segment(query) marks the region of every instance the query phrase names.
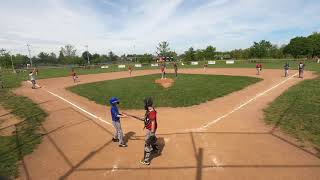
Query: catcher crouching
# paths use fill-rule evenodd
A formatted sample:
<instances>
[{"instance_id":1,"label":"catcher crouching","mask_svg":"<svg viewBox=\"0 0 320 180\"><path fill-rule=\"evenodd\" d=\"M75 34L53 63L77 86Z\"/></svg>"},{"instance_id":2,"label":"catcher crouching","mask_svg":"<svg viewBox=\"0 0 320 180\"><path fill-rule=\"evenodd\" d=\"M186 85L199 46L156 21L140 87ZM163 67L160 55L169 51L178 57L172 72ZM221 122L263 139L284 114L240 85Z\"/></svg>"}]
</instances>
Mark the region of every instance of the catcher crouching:
<instances>
[{"instance_id":1,"label":"catcher crouching","mask_svg":"<svg viewBox=\"0 0 320 180\"><path fill-rule=\"evenodd\" d=\"M144 151L144 155L143 159L139 162L145 165L150 165L150 162L152 158L152 155L158 153L159 151L157 145L156 146L157 139L155 134L157 129L157 113L153 106L153 102L151 98L146 98L144 101L144 105L146 112L145 114L144 121L146 132L145 142Z\"/></svg>"}]
</instances>

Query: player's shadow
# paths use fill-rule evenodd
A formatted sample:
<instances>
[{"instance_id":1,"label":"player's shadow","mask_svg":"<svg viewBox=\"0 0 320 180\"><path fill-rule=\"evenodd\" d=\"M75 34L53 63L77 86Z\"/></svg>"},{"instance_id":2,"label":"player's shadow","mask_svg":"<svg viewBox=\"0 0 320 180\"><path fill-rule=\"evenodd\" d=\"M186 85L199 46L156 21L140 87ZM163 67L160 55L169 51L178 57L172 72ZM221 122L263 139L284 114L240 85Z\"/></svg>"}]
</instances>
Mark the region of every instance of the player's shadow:
<instances>
[{"instance_id":1,"label":"player's shadow","mask_svg":"<svg viewBox=\"0 0 320 180\"><path fill-rule=\"evenodd\" d=\"M156 145L157 143L158 152L154 153L153 152L152 158L151 160L158 157L162 155L162 152L165 146L165 142L163 137L159 137L158 136L157 141Z\"/></svg>"},{"instance_id":2,"label":"player's shadow","mask_svg":"<svg viewBox=\"0 0 320 180\"><path fill-rule=\"evenodd\" d=\"M129 132L127 132L124 137L124 142L127 143L128 143L128 142L131 138L132 137L137 133L131 131Z\"/></svg>"}]
</instances>

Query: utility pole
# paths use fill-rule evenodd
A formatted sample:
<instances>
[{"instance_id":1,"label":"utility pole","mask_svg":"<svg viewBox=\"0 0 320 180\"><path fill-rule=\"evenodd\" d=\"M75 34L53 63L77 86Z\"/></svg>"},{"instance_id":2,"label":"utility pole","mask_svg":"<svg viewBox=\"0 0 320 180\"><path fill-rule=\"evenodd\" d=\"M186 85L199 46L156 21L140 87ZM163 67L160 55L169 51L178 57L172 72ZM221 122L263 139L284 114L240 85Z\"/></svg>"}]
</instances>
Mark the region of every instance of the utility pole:
<instances>
[{"instance_id":1,"label":"utility pole","mask_svg":"<svg viewBox=\"0 0 320 180\"><path fill-rule=\"evenodd\" d=\"M136 62L136 58L135 49L135 45L133 45L133 49L134 53L133 51L134 58L134 62Z\"/></svg>"},{"instance_id":2,"label":"utility pole","mask_svg":"<svg viewBox=\"0 0 320 180\"><path fill-rule=\"evenodd\" d=\"M90 65L89 55L88 46L89 45L85 45L87 53L86 52L87 56L88 65Z\"/></svg>"},{"instance_id":3,"label":"utility pole","mask_svg":"<svg viewBox=\"0 0 320 180\"><path fill-rule=\"evenodd\" d=\"M27 44L27 48L28 48L29 55L31 66L32 68L33 66L32 58L31 55L30 46L31 45Z\"/></svg>"},{"instance_id":4,"label":"utility pole","mask_svg":"<svg viewBox=\"0 0 320 180\"><path fill-rule=\"evenodd\" d=\"M12 69L13 73L17 73L16 72L14 68L12 56L11 52L9 50L8 54L9 53L11 60Z\"/></svg>"}]
</instances>

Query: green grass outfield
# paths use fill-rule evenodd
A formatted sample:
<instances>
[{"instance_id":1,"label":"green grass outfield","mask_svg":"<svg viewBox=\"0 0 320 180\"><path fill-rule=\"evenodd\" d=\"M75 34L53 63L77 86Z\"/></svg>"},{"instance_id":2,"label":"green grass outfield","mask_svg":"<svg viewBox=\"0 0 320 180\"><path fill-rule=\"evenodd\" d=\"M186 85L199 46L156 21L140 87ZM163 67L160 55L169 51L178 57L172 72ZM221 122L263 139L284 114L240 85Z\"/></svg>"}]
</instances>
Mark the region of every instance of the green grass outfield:
<instances>
[{"instance_id":1,"label":"green grass outfield","mask_svg":"<svg viewBox=\"0 0 320 180\"><path fill-rule=\"evenodd\" d=\"M42 79L60 77L71 76L71 67L48 68L43 68L39 67L39 73L36 79ZM208 65L209 68L255 68L256 62L250 62L246 60L236 61L235 60L235 64L225 64L225 61L217 60L215 65ZM98 67L93 69L87 69L77 68L75 69L78 75L93 74L113 72L120 71L128 71L128 64L126 64L126 68L120 69L115 65L109 65L109 69L102 69ZM282 69L284 64L287 60L258 60L261 61L264 69ZM179 62L178 67L179 69L186 68L203 68L204 61L199 61L199 65L186 65L182 66ZM316 69L315 66L320 68L320 64L313 62L306 62L306 70L312 70ZM151 69L160 69L160 67L152 67L148 64L143 66L140 68L134 68L134 72L136 70ZM290 63L291 69L297 69L299 61L288 60ZM23 75L25 80L28 79L28 72L22 72L18 74ZM172 64L168 64L166 68L172 69L173 68Z\"/></svg>"},{"instance_id":2,"label":"green grass outfield","mask_svg":"<svg viewBox=\"0 0 320 180\"><path fill-rule=\"evenodd\" d=\"M230 76L214 75L200 75L180 74L176 79L171 73L167 76L175 80L172 86L168 88L164 88L158 84L154 83L156 79L160 78L158 74L155 75L150 75L128 78L98 82L80 85L68 88L71 91L87 98L100 104L106 104L106 100L113 96L120 98L121 102L119 107L127 109L143 109L143 99L146 97L153 97L156 107L184 107L198 104L220 97L224 96L232 92L237 91L262 79L251 77Z\"/></svg>"}]
</instances>

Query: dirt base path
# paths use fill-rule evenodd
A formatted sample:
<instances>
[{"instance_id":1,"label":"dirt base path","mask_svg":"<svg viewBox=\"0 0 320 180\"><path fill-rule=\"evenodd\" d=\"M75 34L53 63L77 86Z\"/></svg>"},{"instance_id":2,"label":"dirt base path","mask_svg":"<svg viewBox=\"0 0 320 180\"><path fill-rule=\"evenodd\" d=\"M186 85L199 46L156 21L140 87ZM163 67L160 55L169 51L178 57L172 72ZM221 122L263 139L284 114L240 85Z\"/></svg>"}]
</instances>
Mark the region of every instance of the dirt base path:
<instances>
[{"instance_id":1,"label":"dirt base path","mask_svg":"<svg viewBox=\"0 0 320 180\"><path fill-rule=\"evenodd\" d=\"M279 70L264 70L260 76L264 80L232 94L196 106L177 108L157 108L159 123L158 135L161 148L161 155L153 159L151 166L144 166L138 163L143 155L144 135L142 123L129 118L121 121L129 147L121 148L111 141L113 130L109 113L109 108L97 104L64 89L74 84L71 77L56 78L38 81L43 88L32 90L29 83L25 82L21 88L17 89L16 93L27 96L36 102L41 103L41 107L48 112L49 116L43 124L42 129L46 134L38 148L31 154L24 158L26 169L21 169L22 175L19 179L116 179L146 179L151 177L155 180L160 179L181 179L185 180L194 179L263 179L267 180L274 179L320 179L320 160L312 151L303 149L292 139L281 134L273 127L266 126L263 120L263 109L271 102L288 88L303 80L293 76L286 78L282 77L283 72ZM255 69L210 69L205 72L201 69L181 69L179 73L200 74L215 74L228 75L255 76ZM79 76L79 84L98 81L129 77L128 72L114 72L114 73L87 75ZM158 73L154 70L133 71L132 76L137 76ZM143 116L143 110L128 110L127 113ZM310 78L314 77L310 72L306 72L305 77ZM297 71L290 71L291 75L295 75Z\"/></svg>"}]
</instances>

